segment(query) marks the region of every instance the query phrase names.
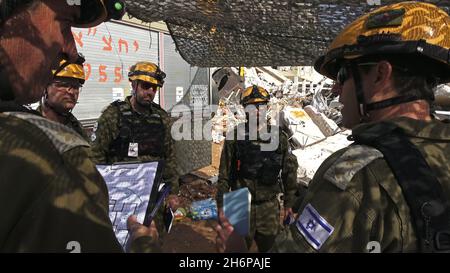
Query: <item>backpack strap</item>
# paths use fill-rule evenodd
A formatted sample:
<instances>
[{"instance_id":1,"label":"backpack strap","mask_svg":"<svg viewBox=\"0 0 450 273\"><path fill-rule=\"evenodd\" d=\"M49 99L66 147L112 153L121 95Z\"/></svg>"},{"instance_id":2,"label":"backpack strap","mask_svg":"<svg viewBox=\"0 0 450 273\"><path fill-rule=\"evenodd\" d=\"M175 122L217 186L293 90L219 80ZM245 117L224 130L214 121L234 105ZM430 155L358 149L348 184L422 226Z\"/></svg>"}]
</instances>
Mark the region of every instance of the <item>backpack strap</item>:
<instances>
[{"instance_id":1,"label":"backpack strap","mask_svg":"<svg viewBox=\"0 0 450 273\"><path fill-rule=\"evenodd\" d=\"M396 178L401 188L406 201L410 209L414 228L419 241L419 247L421 252L450 252L450 216L449 201L444 194L442 187L437 178L421 153L413 143L407 138L402 129L391 123L381 123L370 128L361 135L355 135L350 137L358 144L363 144L371 146L379 150L383 155ZM379 132L383 132L380 136Z\"/></svg>"}]
</instances>

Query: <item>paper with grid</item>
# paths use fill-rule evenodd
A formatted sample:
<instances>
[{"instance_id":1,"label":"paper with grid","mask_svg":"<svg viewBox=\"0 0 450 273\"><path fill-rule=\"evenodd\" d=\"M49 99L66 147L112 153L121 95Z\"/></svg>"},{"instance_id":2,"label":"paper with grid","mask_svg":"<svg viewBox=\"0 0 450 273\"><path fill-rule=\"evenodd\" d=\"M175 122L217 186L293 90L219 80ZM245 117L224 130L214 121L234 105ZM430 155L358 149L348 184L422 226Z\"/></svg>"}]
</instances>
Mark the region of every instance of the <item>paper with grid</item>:
<instances>
[{"instance_id":1,"label":"paper with grid","mask_svg":"<svg viewBox=\"0 0 450 273\"><path fill-rule=\"evenodd\" d=\"M158 162L149 162L147 163L126 164L114 165L97 165L97 169L103 177L107 185L109 193L109 216L111 220L115 234L121 244L124 248L128 238L127 219L130 215L136 215L138 222L143 223L157 171Z\"/></svg>"}]
</instances>

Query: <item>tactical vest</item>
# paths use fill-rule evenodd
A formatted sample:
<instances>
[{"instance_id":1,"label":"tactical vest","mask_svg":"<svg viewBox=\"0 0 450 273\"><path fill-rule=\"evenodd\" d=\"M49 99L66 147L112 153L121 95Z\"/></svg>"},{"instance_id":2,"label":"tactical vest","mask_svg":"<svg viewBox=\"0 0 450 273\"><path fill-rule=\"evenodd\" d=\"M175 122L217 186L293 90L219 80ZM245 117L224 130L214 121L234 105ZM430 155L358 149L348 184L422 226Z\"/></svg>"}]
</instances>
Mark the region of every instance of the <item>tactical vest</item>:
<instances>
[{"instance_id":1,"label":"tactical vest","mask_svg":"<svg viewBox=\"0 0 450 273\"><path fill-rule=\"evenodd\" d=\"M277 150L273 151L261 151L261 146L252 141L244 140L238 140L236 144L237 158L237 178L243 178L256 181L259 184L269 186L274 185L278 183L278 178L282 169L282 164L283 156L281 153L280 144Z\"/></svg>"},{"instance_id":2,"label":"tactical vest","mask_svg":"<svg viewBox=\"0 0 450 273\"><path fill-rule=\"evenodd\" d=\"M376 128L372 127L365 131L364 134L351 136L349 140L355 140L355 144L362 144L374 147L380 151L383 155L399 184L402 190L403 195L410 209L412 222L417 237L419 242L419 250L422 252L450 252L450 202L444 193L442 187L437 178L421 153L413 143L405 136L400 128L393 124L387 123L380 123ZM381 135L377 132L383 132Z\"/></svg>"},{"instance_id":3,"label":"tactical vest","mask_svg":"<svg viewBox=\"0 0 450 273\"><path fill-rule=\"evenodd\" d=\"M161 116L155 113L150 115L140 115L132 110L130 106L126 102L120 101L116 101L111 104L118 108L120 114L119 121L119 134L112 142L109 148L111 158L114 157L121 159L128 158L129 146L130 143L138 143L138 156L144 156L163 157L164 146L165 128Z\"/></svg>"}]
</instances>

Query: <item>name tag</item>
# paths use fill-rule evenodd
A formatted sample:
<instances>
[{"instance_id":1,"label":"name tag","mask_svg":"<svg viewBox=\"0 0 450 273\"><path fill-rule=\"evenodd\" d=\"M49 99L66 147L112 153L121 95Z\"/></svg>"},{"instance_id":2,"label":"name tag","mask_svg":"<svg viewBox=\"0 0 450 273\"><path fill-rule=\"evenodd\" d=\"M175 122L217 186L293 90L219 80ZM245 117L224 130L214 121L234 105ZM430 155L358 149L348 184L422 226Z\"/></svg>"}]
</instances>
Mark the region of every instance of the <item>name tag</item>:
<instances>
[{"instance_id":1,"label":"name tag","mask_svg":"<svg viewBox=\"0 0 450 273\"><path fill-rule=\"evenodd\" d=\"M128 154L129 157L138 157L138 143L129 143L129 147Z\"/></svg>"}]
</instances>

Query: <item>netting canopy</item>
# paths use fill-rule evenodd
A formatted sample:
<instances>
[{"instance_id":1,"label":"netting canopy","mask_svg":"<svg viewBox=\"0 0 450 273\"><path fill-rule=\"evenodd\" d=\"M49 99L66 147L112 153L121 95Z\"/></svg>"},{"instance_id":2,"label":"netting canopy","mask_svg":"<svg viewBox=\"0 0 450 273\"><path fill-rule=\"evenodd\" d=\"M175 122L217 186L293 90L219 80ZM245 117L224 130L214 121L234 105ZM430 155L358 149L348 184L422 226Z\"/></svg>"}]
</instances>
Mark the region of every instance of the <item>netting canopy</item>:
<instances>
[{"instance_id":1,"label":"netting canopy","mask_svg":"<svg viewBox=\"0 0 450 273\"><path fill-rule=\"evenodd\" d=\"M326 48L331 41L346 25L364 13L381 5L402 2L390 0L308 0L304 1L292 0L127 0L129 14L145 22L160 21L165 21L181 55L191 65L203 67L238 66L254 67L259 66L281 66L312 65L314 61ZM429 2L437 5L449 12L450 8L450 0L429 0L421 2Z\"/></svg>"}]
</instances>

